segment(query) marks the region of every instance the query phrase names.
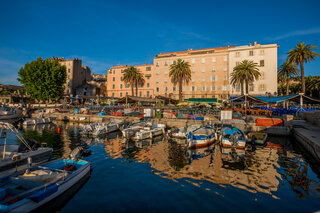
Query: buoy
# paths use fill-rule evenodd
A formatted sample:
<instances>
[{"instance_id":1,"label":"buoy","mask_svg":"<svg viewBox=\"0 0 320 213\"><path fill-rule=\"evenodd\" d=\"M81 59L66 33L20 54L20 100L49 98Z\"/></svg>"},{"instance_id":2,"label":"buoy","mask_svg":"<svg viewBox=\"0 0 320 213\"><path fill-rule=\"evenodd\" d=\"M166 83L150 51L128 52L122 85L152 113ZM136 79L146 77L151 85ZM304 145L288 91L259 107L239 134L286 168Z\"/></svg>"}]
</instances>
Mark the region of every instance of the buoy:
<instances>
[{"instance_id":1,"label":"buoy","mask_svg":"<svg viewBox=\"0 0 320 213\"><path fill-rule=\"evenodd\" d=\"M59 135L61 131L60 126L57 130L57 132Z\"/></svg>"}]
</instances>

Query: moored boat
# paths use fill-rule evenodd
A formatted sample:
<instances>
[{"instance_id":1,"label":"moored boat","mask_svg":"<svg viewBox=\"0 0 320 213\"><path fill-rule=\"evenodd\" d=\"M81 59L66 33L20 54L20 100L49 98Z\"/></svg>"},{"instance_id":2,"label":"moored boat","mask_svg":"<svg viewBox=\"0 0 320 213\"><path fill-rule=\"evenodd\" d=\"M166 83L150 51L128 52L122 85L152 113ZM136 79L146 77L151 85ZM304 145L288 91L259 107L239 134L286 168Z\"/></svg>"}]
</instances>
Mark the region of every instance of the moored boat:
<instances>
[{"instance_id":1,"label":"moored boat","mask_svg":"<svg viewBox=\"0 0 320 213\"><path fill-rule=\"evenodd\" d=\"M167 127L163 124L154 124L150 127L145 127L139 131L135 133L135 135L131 138L134 140L140 140L149 139L157 136L164 135L165 133L165 127Z\"/></svg>"},{"instance_id":2,"label":"moored boat","mask_svg":"<svg viewBox=\"0 0 320 213\"><path fill-rule=\"evenodd\" d=\"M1 109L0 107L0 121L17 120L22 118L22 111L18 109L11 109L6 107L2 107Z\"/></svg>"},{"instance_id":3,"label":"moored boat","mask_svg":"<svg viewBox=\"0 0 320 213\"><path fill-rule=\"evenodd\" d=\"M210 145L214 143L217 138L217 136L214 127L211 125L205 125L207 126L202 126L198 128L187 133L187 138L189 146L189 149L205 147Z\"/></svg>"},{"instance_id":4,"label":"moored boat","mask_svg":"<svg viewBox=\"0 0 320 213\"><path fill-rule=\"evenodd\" d=\"M0 211L5 212L28 212L33 211L46 204L71 189L78 183L90 175L90 163L83 160L79 160L75 158L69 159L59 159L26 169L0 179Z\"/></svg>"},{"instance_id":5,"label":"moored boat","mask_svg":"<svg viewBox=\"0 0 320 213\"><path fill-rule=\"evenodd\" d=\"M142 122L133 123L128 126L124 128L123 127L122 133L124 138L129 139L133 137L136 133L137 132L141 130L147 125L145 121L140 121Z\"/></svg>"},{"instance_id":6,"label":"moored boat","mask_svg":"<svg viewBox=\"0 0 320 213\"><path fill-rule=\"evenodd\" d=\"M251 132L247 134L247 142L249 142L253 143L257 145L266 145L266 140L268 136L268 134L267 133L259 132Z\"/></svg>"},{"instance_id":7,"label":"moored boat","mask_svg":"<svg viewBox=\"0 0 320 213\"><path fill-rule=\"evenodd\" d=\"M229 147L240 148L244 149L245 147L246 142L246 138L245 134L241 130L236 127L225 127L221 129L221 143L223 147Z\"/></svg>"},{"instance_id":8,"label":"moored boat","mask_svg":"<svg viewBox=\"0 0 320 213\"><path fill-rule=\"evenodd\" d=\"M53 119L54 120L56 119L53 117L49 117L45 118L29 118L25 119L25 121L23 123L24 126L33 125L41 124L45 124L52 123Z\"/></svg>"}]
</instances>

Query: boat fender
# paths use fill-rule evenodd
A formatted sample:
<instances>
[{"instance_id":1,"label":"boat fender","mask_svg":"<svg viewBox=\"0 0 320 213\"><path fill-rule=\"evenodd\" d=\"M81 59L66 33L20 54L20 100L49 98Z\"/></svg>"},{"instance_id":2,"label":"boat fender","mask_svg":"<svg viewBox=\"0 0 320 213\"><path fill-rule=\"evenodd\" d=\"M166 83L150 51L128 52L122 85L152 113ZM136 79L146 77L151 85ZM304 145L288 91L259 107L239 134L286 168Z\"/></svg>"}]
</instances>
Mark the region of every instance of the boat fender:
<instances>
[{"instance_id":1,"label":"boat fender","mask_svg":"<svg viewBox=\"0 0 320 213\"><path fill-rule=\"evenodd\" d=\"M63 167L63 170L66 171L75 171L76 170L76 166L72 165L67 165Z\"/></svg>"}]
</instances>

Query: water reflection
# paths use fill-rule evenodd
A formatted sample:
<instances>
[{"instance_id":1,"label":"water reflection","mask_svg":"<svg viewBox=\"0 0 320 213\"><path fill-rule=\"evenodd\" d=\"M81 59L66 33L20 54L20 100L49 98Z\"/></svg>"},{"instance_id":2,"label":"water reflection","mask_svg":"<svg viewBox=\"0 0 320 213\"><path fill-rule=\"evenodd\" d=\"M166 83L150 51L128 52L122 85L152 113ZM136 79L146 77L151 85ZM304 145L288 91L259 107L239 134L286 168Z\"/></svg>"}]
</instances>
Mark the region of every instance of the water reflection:
<instances>
[{"instance_id":1,"label":"water reflection","mask_svg":"<svg viewBox=\"0 0 320 213\"><path fill-rule=\"evenodd\" d=\"M281 180L284 179L291 185L293 191L297 193L299 197L303 198L301 190L307 194L311 187L308 177L308 164L291 151L284 151L282 145L269 142L267 147L262 148L258 148L254 151L246 151L242 149L221 148L220 144L215 144L205 148L197 149L188 149L185 141L174 141L166 142L162 139L139 141L138 142L122 140L120 137L105 141L105 149L108 155L112 158L123 158L127 160L132 159L142 163L149 163L154 170L154 173L162 177L176 181L188 180L188 182L200 187L204 180L224 186L231 186L243 189L253 193L260 192L272 195L272 197L277 198L274 194L278 189ZM317 182L312 188L320 186ZM303 164L296 161L298 158Z\"/></svg>"}]
</instances>

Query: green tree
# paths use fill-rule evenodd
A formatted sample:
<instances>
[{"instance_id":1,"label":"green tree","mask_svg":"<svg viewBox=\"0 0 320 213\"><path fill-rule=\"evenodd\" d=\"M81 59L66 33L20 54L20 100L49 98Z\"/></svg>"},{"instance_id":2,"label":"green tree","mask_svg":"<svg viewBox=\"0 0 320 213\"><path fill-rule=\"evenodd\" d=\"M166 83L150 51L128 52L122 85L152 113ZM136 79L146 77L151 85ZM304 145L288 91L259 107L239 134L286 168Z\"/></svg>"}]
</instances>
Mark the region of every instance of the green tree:
<instances>
[{"instance_id":1,"label":"green tree","mask_svg":"<svg viewBox=\"0 0 320 213\"><path fill-rule=\"evenodd\" d=\"M24 65L24 67L21 67L18 73L18 81L23 84L27 92L33 100L34 99L45 101L52 100L56 101L60 98L64 91L64 85L66 81L66 67L60 65L57 61L48 59L43 60L40 56L38 59Z\"/></svg>"},{"instance_id":2,"label":"green tree","mask_svg":"<svg viewBox=\"0 0 320 213\"><path fill-rule=\"evenodd\" d=\"M182 85L184 81L187 85L191 79L191 72L190 65L189 63L184 61L181 59L177 59L176 63L170 65L170 68L169 77L171 77L171 80L174 85L179 85L179 102L183 101L182 100Z\"/></svg>"},{"instance_id":3,"label":"green tree","mask_svg":"<svg viewBox=\"0 0 320 213\"><path fill-rule=\"evenodd\" d=\"M231 84L234 86L241 86L241 92L243 95L243 83L245 84L246 88L246 94L249 94L249 83L251 83L255 81L256 80L258 80L261 75L258 68L258 64L251 61L245 60L243 60L239 65L235 66L232 73L231 74Z\"/></svg>"},{"instance_id":4,"label":"green tree","mask_svg":"<svg viewBox=\"0 0 320 213\"><path fill-rule=\"evenodd\" d=\"M143 86L145 82L145 80L143 74L137 70L136 77L135 75L136 89L136 96L138 96L138 86L141 85Z\"/></svg>"},{"instance_id":5,"label":"green tree","mask_svg":"<svg viewBox=\"0 0 320 213\"><path fill-rule=\"evenodd\" d=\"M136 83L136 78L138 71L134 66L129 66L128 68L124 70L123 76L123 80L126 84L130 84L132 93L132 96L134 96L134 86Z\"/></svg>"},{"instance_id":6,"label":"green tree","mask_svg":"<svg viewBox=\"0 0 320 213\"><path fill-rule=\"evenodd\" d=\"M296 46L295 49L291 49L287 54L288 54L288 62L290 63L294 63L298 65L300 65L301 76L302 88L302 92L304 93L306 92L305 83L304 64L305 63L310 62L320 56L320 54L314 51L314 50L318 49L318 47L314 45L307 44L303 42L299 42Z\"/></svg>"},{"instance_id":7,"label":"green tree","mask_svg":"<svg viewBox=\"0 0 320 213\"><path fill-rule=\"evenodd\" d=\"M278 78L282 80L281 81L286 83L286 95L289 95L289 84L292 77L295 77L299 75L298 73L298 69L296 65L292 63L290 63L286 61L281 65L279 70L278 71Z\"/></svg>"},{"instance_id":8,"label":"green tree","mask_svg":"<svg viewBox=\"0 0 320 213\"><path fill-rule=\"evenodd\" d=\"M313 97L318 97L320 93L320 76L310 76L306 77L306 95L315 96Z\"/></svg>"}]
</instances>

